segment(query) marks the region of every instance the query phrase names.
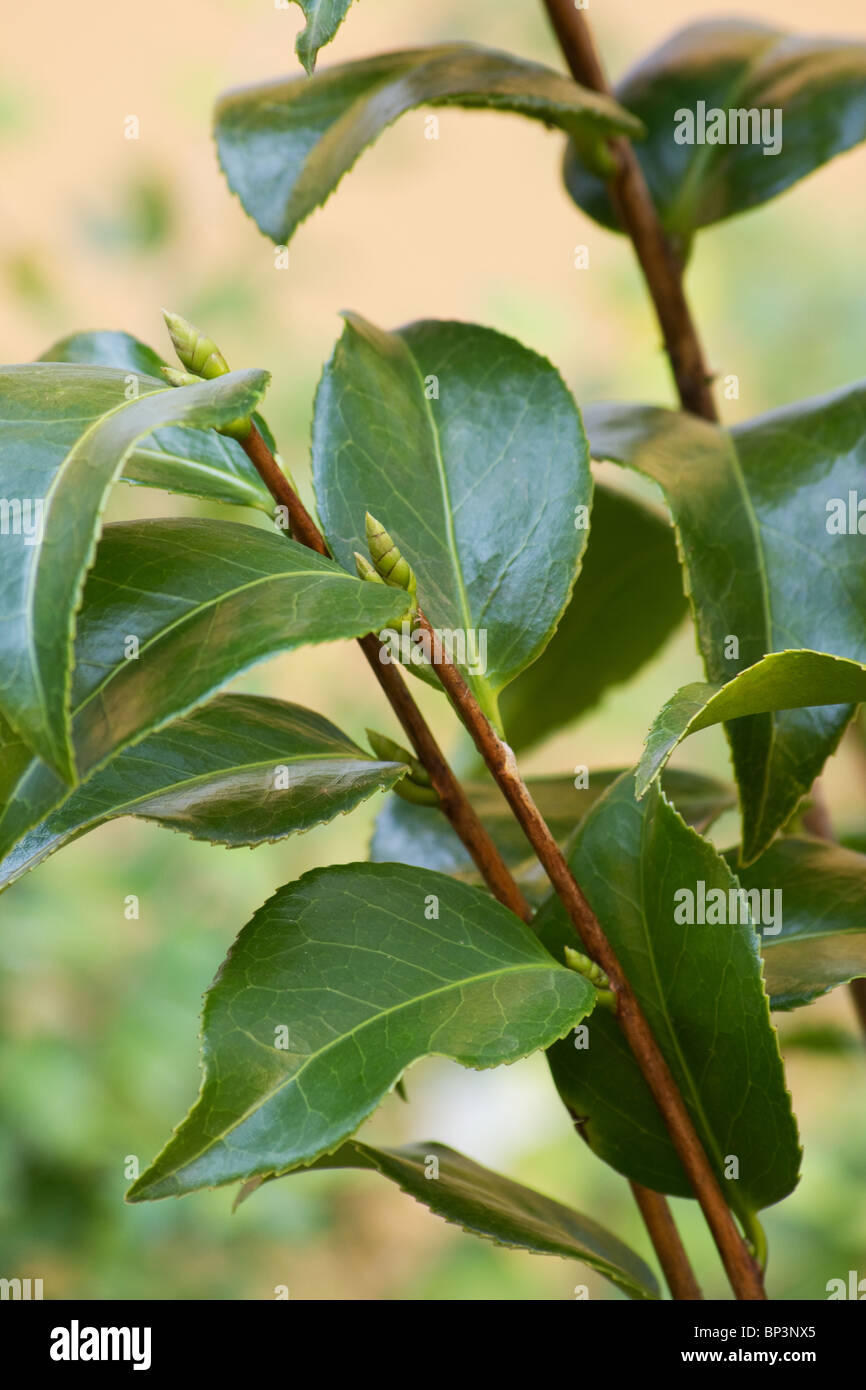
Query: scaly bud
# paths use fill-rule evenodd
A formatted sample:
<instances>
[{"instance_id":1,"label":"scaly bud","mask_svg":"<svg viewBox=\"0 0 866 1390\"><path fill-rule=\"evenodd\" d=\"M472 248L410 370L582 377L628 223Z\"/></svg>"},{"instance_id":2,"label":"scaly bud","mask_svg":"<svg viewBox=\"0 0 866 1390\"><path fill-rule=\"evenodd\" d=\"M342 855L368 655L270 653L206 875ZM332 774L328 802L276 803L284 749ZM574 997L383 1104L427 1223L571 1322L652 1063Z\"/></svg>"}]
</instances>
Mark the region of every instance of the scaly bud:
<instances>
[{"instance_id":1,"label":"scaly bud","mask_svg":"<svg viewBox=\"0 0 866 1390\"><path fill-rule=\"evenodd\" d=\"M581 974L597 988L601 990L609 990L610 984L609 977L600 966L585 955L566 945L564 954L566 964L572 969Z\"/></svg>"},{"instance_id":2,"label":"scaly bud","mask_svg":"<svg viewBox=\"0 0 866 1390\"><path fill-rule=\"evenodd\" d=\"M204 379L212 379L225 374L229 371L227 362L212 339L181 316L163 309L164 317L171 339L179 360L185 369Z\"/></svg>"},{"instance_id":3,"label":"scaly bud","mask_svg":"<svg viewBox=\"0 0 866 1390\"><path fill-rule=\"evenodd\" d=\"M404 763L410 767L410 779L417 784L429 788L432 784L429 775L421 763L406 749L393 740L371 729L367 729L366 734L371 748L376 756L383 761L388 761Z\"/></svg>"},{"instance_id":4,"label":"scaly bud","mask_svg":"<svg viewBox=\"0 0 866 1390\"><path fill-rule=\"evenodd\" d=\"M386 584L406 590L414 599L417 588L417 581L414 572L391 537L380 523L367 512L365 518L366 537L371 558L376 569Z\"/></svg>"},{"instance_id":5,"label":"scaly bud","mask_svg":"<svg viewBox=\"0 0 866 1390\"><path fill-rule=\"evenodd\" d=\"M372 582L384 585L385 581L381 577L367 558L355 551L354 556L356 566L356 570L360 579L364 581Z\"/></svg>"}]
</instances>

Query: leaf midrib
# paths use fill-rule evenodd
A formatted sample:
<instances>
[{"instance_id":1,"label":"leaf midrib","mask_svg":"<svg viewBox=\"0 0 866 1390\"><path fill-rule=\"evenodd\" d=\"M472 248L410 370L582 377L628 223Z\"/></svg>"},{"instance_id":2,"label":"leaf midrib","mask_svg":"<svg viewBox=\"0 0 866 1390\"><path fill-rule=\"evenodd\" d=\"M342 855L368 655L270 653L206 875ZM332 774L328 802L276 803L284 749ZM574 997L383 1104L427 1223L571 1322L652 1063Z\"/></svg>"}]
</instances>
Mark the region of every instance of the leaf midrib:
<instances>
[{"instance_id":1,"label":"leaf midrib","mask_svg":"<svg viewBox=\"0 0 866 1390\"><path fill-rule=\"evenodd\" d=\"M442 451L439 431L424 389L424 381L421 370L413 351L405 340L400 337L417 383L433 447L443 507L447 544L457 585L458 604L467 633L473 625L454 527L454 516L450 493L450 487Z\"/></svg>"}]
</instances>

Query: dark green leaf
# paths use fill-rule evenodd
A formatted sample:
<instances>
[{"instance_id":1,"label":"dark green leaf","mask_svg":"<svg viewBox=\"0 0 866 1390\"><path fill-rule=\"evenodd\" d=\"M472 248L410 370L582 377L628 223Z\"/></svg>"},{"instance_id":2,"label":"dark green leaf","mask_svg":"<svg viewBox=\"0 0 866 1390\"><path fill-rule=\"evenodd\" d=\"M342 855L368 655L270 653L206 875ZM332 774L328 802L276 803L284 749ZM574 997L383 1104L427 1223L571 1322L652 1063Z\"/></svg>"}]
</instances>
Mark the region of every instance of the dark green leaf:
<instances>
[{"instance_id":1,"label":"dark green leaf","mask_svg":"<svg viewBox=\"0 0 866 1390\"><path fill-rule=\"evenodd\" d=\"M154 1199L247 1178L278 1173L308 1163L350 1137L414 1061L428 1054L448 1056L467 1067L486 1068L517 1060L560 1037L592 1008L596 993L583 977L555 962L522 922L479 890L440 875L405 866L356 864L316 870L279 890L242 931L206 997L203 1025L204 1080L199 1100L156 1161L130 1189L130 1200Z\"/></svg>"},{"instance_id":2,"label":"dark green leaf","mask_svg":"<svg viewBox=\"0 0 866 1390\"><path fill-rule=\"evenodd\" d=\"M79 614L71 704L76 764L85 778L120 750L201 704L222 685L261 659L301 645L358 636L399 617L406 602L402 591L357 581L334 563L277 534L236 523L172 519L106 526ZM65 799L67 789L54 771L6 736L9 747L0 768L0 857L5 856L23 835ZM128 638L136 638L138 655L127 659Z\"/></svg>"},{"instance_id":3,"label":"dark green leaf","mask_svg":"<svg viewBox=\"0 0 866 1390\"><path fill-rule=\"evenodd\" d=\"M435 629L457 633L466 645L464 660L454 657L484 711L498 724L497 693L544 649L568 601L587 534L575 526L575 508L590 505L591 487L587 445L578 411L558 372L544 359L499 333L466 324L422 322L388 334L352 315L324 373L317 396L313 432L313 465L320 515L336 558L353 568L352 552L366 553L364 519L367 509L385 526L417 573L419 601ZM432 667L412 666L429 675Z\"/></svg>"},{"instance_id":4,"label":"dark green leaf","mask_svg":"<svg viewBox=\"0 0 866 1390\"><path fill-rule=\"evenodd\" d=\"M423 105L489 108L518 113L593 141L615 132L641 133L640 123L610 99L584 89L565 76L537 64L467 44L447 44L436 47L395 52L328 69L315 77L274 82L225 94L216 110L216 137L220 160L230 187L263 232L279 244L287 243L302 220L327 200L361 154L399 115Z\"/></svg>"},{"instance_id":5,"label":"dark green leaf","mask_svg":"<svg viewBox=\"0 0 866 1390\"><path fill-rule=\"evenodd\" d=\"M866 460L866 386L861 385L785 408L735 428L730 434L694 417L649 407L617 406L591 408L586 415L594 456L625 462L661 485L674 518L708 681L722 685L769 653L801 648L866 662L866 575L859 533L835 533L835 503L844 504L847 518L849 495L862 485ZM744 719L726 727L744 810L744 853L754 859L789 818L839 740L851 713L850 708L789 709Z\"/></svg>"},{"instance_id":6,"label":"dark green leaf","mask_svg":"<svg viewBox=\"0 0 866 1390\"><path fill-rule=\"evenodd\" d=\"M831 707L823 724L850 716L851 707L866 698L866 669L858 663L813 651L788 651L771 654L720 686L696 682L681 688L663 708L651 727L637 773L637 789L640 796L662 769L676 746L688 735L719 723L770 712ZM789 815L819 772L824 758L819 762L804 727L799 746L799 761L790 766L777 754L773 764L772 780L758 789L756 802L749 793L743 796L743 861L748 863ZM789 737L785 745L788 752L796 746Z\"/></svg>"},{"instance_id":7,"label":"dark green leaf","mask_svg":"<svg viewBox=\"0 0 866 1390\"><path fill-rule=\"evenodd\" d=\"M0 371L0 401L4 422L0 435L0 488L5 504L19 503L20 520L4 518L0 583L0 711L18 734L68 782L76 781L76 766L70 731L68 703L74 622L84 578L92 559L108 491L135 445L159 426L182 422L203 429L249 414L262 395L269 376L261 371L238 372L182 389L154 389L131 400L124 400L124 375L116 369L39 363L5 368Z\"/></svg>"},{"instance_id":8,"label":"dark green leaf","mask_svg":"<svg viewBox=\"0 0 866 1390\"><path fill-rule=\"evenodd\" d=\"M796 1129L762 980L758 938L751 921L722 925L677 923L678 893L688 889L697 899L701 891L721 890L726 899L737 881L714 847L685 825L654 785L641 803L628 773L597 804L580 826L569 862L639 998L650 1025L672 1071L727 1200L742 1216L778 1201L796 1185L799 1161ZM577 1047L580 1036L558 1042L549 1053L554 1078L563 1100L582 1121L582 1134L603 1160L634 1181L673 1195L693 1196L654 1102L613 1017L598 1009L587 1025L588 1047ZM556 955L575 939L557 899L551 899L535 922L542 940ZM739 1160L738 1178L724 1175L731 1156Z\"/></svg>"},{"instance_id":9,"label":"dark green leaf","mask_svg":"<svg viewBox=\"0 0 866 1390\"><path fill-rule=\"evenodd\" d=\"M686 614L686 604L674 534L669 524L646 507L622 493L597 486L594 497L589 543L578 583L557 630L543 654L503 694L501 709L508 740L515 751L528 746L575 720L595 705L609 687L627 680L650 659Z\"/></svg>"},{"instance_id":10,"label":"dark green leaf","mask_svg":"<svg viewBox=\"0 0 866 1390\"><path fill-rule=\"evenodd\" d=\"M808 1003L832 989L866 973L866 857L835 844L806 837L782 837L748 868L736 870L743 888L780 895L781 930L772 932L764 925L761 935L766 985L773 1009L791 1009ZM772 911L774 899L770 898L767 903ZM762 922L768 916L763 909Z\"/></svg>"},{"instance_id":11,"label":"dark green leaf","mask_svg":"<svg viewBox=\"0 0 866 1390\"><path fill-rule=\"evenodd\" d=\"M296 0L305 16L307 22L305 27L298 36L295 45L297 54L308 74L313 72L320 49L331 42L349 10L352 0Z\"/></svg>"},{"instance_id":12,"label":"dark green leaf","mask_svg":"<svg viewBox=\"0 0 866 1390\"><path fill-rule=\"evenodd\" d=\"M210 430L190 429L181 426L163 429L136 444L124 465L120 480L213 501L255 507L273 516L274 501L239 442ZM114 367L139 380L139 391L165 389L166 382L160 371L167 363L152 349L124 331L79 332L57 342L40 357L40 361ZM272 445L272 436L259 415L254 418ZM123 397L118 387L118 404Z\"/></svg>"},{"instance_id":13,"label":"dark green leaf","mask_svg":"<svg viewBox=\"0 0 866 1390\"><path fill-rule=\"evenodd\" d=\"M744 20L711 20L687 26L637 65L616 87L615 97L642 121L649 135L635 150L667 230L686 244L693 231L765 202L866 137L866 43L795 35ZM566 162L566 183L578 204L606 226L617 226L604 183L582 165L571 150ZM684 112L697 113L702 102L707 123L695 122L692 143L676 141L689 133ZM714 138L724 130L725 143L698 143L701 128ZM724 111L723 122L713 121L712 111ZM746 138L728 143L732 133Z\"/></svg>"},{"instance_id":14,"label":"dark green leaf","mask_svg":"<svg viewBox=\"0 0 866 1390\"><path fill-rule=\"evenodd\" d=\"M395 1149L381 1149L353 1140L310 1167L314 1169L351 1168L374 1169L437 1215L472 1234L493 1240L500 1245L582 1261L634 1299L658 1299L661 1295L653 1272L631 1249L593 1219L496 1172L491 1171L449 1147L433 1142L414 1143Z\"/></svg>"},{"instance_id":15,"label":"dark green leaf","mask_svg":"<svg viewBox=\"0 0 866 1390\"><path fill-rule=\"evenodd\" d=\"M38 361L95 366L113 367L130 374L153 380L153 390L158 384L163 390L167 384L161 374L162 367L168 364L158 353L129 333L118 331L84 331L74 333L59 340L39 356Z\"/></svg>"},{"instance_id":16,"label":"dark green leaf","mask_svg":"<svg viewBox=\"0 0 866 1390\"><path fill-rule=\"evenodd\" d=\"M374 760L324 717L298 706L256 696L226 695L125 750L75 790L55 812L24 836L0 865L0 890L63 846L109 820L128 815L150 820L198 839L230 847L256 845L308 829L350 811L376 791L391 788L407 771L401 764Z\"/></svg>"}]
</instances>

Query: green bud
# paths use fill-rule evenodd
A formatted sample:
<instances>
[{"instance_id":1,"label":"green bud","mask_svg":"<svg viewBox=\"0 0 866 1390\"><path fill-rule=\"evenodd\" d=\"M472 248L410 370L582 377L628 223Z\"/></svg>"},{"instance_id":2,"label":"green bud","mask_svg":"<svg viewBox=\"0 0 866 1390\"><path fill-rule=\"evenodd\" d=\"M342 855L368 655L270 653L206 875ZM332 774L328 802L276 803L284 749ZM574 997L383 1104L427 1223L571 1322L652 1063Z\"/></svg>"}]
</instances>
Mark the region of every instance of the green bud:
<instances>
[{"instance_id":1,"label":"green bud","mask_svg":"<svg viewBox=\"0 0 866 1390\"><path fill-rule=\"evenodd\" d=\"M173 367L161 367L162 373L171 386L178 387L201 384L201 378L192 374Z\"/></svg>"},{"instance_id":2,"label":"green bud","mask_svg":"<svg viewBox=\"0 0 866 1390\"><path fill-rule=\"evenodd\" d=\"M164 318L174 347L179 360L185 369L204 379L212 379L225 374L229 371L227 362L212 339L179 315L163 310Z\"/></svg>"},{"instance_id":3,"label":"green bud","mask_svg":"<svg viewBox=\"0 0 866 1390\"><path fill-rule=\"evenodd\" d=\"M596 989L596 1005L614 1014L617 1010L617 1002L615 994L610 990L602 990Z\"/></svg>"},{"instance_id":4,"label":"green bud","mask_svg":"<svg viewBox=\"0 0 866 1390\"><path fill-rule=\"evenodd\" d=\"M405 763L411 770L409 775L412 781L421 786L428 787L432 785L429 775L418 759L406 749L392 739L373 730L367 728L366 733L369 744L375 755L381 760L394 762Z\"/></svg>"},{"instance_id":5,"label":"green bud","mask_svg":"<svg viewBox=\"0 0 866 1390\"><path fill-rule=\"evenodd\" d=\"M387 585L404 589L414 598L417 588L417 581L414 572L391 537L380 523L367 512L365 518L365 527L368 546L374 566Z\"/></svg>"},{"instance_id":6,"label":"green bud","mask_svg":"<svg viewBox=\"0 0 866 1390\"><path fill-rule=\"evenodd\" d=\"M433 788L420 785L409 777L404 777L393 786L394 793L411 804L439 807L440 803L439 796Z\"/></svg>"},{"instance_id":7,"label":"green bud","mask_svg":"<svg viewBox=\"0 0 866 1390\"><path fill-rule=\"evenodd\" d=\"M564 952L566 964L572 969L581 974L593 984L599 991L609 991L610 979L600 966L585 955L567 945Z\"/></svg>"},{"instance_id":8,"label":"green bud","mask_svg":"<svg viewBox=\"0 0 866 1390\"><path fill-rule=\"evenodd\" d=\"M385 581L381 577L367 558L355 551L354 556L357 572L360 579L365 581L372 582L384 585Z\"/></svg>"}]
</instances>

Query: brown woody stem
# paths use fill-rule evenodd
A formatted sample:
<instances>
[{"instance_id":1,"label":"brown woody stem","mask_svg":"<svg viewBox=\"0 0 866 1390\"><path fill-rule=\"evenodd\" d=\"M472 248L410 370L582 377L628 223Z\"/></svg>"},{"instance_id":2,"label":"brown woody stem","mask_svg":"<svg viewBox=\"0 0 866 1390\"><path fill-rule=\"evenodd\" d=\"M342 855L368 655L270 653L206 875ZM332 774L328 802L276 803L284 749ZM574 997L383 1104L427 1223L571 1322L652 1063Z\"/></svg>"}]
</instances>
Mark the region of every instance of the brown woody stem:
<instances>
[{"instance_id":1,"label":"brown woody stem","mask_svg":"<svg viewBox=\"0 0 866 1390\"><path fill-rule=\"evenodd\" d=\"M494 896L524 921L531 921L532 911L459 783L395 665L381 662L382 646L371 633L358 641L360 646L440 798L442 809ZM286 508L294 538L319 554L330 554L322 533L277 463L255 424L242 445L275 500ZM679 1241L665 1197L631 1184L643 1213L645 1204L652 1217L643 1219L674 1297L695 1296L676 1293L667 1268L672 1258L671 1228ZM697 1287L684 1250L678 1280L682 1288Z\"/></svg>"},{"instance_id":2,"label":"brown woody stem","mask_svg":"<svg viewBox=\"0 0 866 1390\"><path fill-rule=\"evenodd\" d=\"M663 1195L634 1182L630 1182L631 1189L652 1242L672 1296L677 1301L701 1301L703 1297L690 1264L668 1203Z\"/></svg>"},{"instance_id":3,"label":"brown woody stem","mask_svg":"<svg viewBox=\"0 0 866 1390\"><path fill-rule=\"evenodd\" d=\"M674 1078L603 929L574 878L556 842L520 776L513 753L496 734L456 667L444 658L437 665L437 673L458 714L515 815L568 914L588 955L607 972L616 1000L616 1014L627 1041L659 1109L686 1174L705 1215L736 1296L745 1300L765 1299L761 1271L752 1256L726 1202ZM433 642L433 630L420 609L417 621Z\"/></svg>"},{"instance_id":4,"label":"brown woody stem","mask_svg":"<svg viewBox=\"0 0 866 1390\"><path fill-rule=\"evenodd\" d=\"M718 419L710 384L712 380L684 291L681 262L663 229L637 158L628 140L619 136L608 143L617 168L609 184L610 197L622 226L631 239L654 304L682 406L686 410L710 420ZM601 94L613 95L605 74L584 12L575 8L574 0L544 0L548 15L573 77L583 86Z\"/></svg>"}]
</instances>

